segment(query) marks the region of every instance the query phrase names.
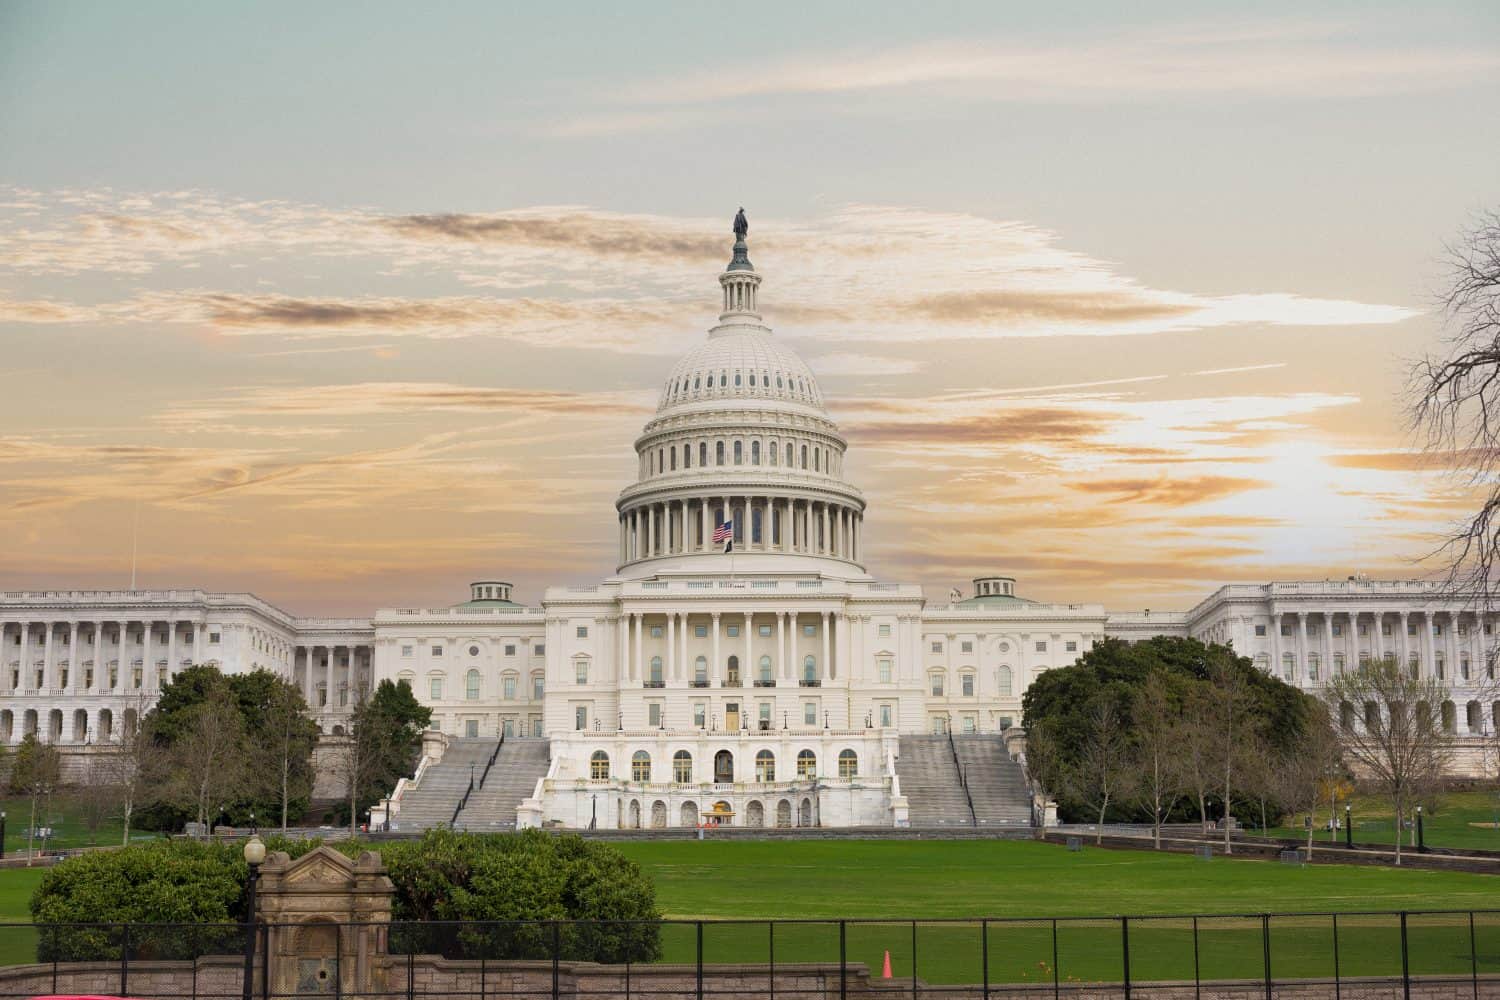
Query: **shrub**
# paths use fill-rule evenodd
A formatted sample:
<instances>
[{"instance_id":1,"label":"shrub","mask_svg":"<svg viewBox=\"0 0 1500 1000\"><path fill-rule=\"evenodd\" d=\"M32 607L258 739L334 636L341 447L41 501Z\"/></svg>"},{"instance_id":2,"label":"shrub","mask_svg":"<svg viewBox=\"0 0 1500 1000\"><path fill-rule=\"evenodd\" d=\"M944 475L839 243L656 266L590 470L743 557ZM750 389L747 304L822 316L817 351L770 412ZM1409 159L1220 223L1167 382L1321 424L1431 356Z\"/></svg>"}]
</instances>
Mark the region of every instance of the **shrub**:
<instances>
[{"instance_id":1,"label":"shrub","mask_svg":"<svg viewBox=\"0 0 1500 1000\"><path fill-rule=\"evenodd\" d=\"M551 956L554 920L563 958L604 962L649 961L661 957L654 886L638 866L607 845L534 831L489 835L431 831L419 841L388 842L378 846L395 888L390 948L393 953L412 951L456 958L539 959ZM41 961L118 960L123 942L120 928L112 925L131 924L129 946L131 956L172 959L238 952L244 939L235 924L244 922L247 872L240 845L165 840L72 858L48 870L31 899L32 918L42 927L37 953ZM288 841L268 837L267 850L283 850L296 858L318 846L318 841ZM346 841L331 845L352 858L371 848L370 844Z\"/></svg>"}]
</instances>

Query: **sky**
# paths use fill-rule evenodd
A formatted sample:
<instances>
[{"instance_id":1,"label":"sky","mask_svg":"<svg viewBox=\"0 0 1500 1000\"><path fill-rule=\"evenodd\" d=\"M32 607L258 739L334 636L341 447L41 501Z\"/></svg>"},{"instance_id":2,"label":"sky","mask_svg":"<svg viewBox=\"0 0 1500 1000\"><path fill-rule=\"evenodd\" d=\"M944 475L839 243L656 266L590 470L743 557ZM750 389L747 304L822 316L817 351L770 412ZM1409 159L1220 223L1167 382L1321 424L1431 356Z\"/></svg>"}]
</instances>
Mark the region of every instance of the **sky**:
<instances>
[{"instance_id":1,"label":"sky","mask_svg":"<svg viewBox=\"0 0 1500 1000\"><path fill-rule=\"evenodd\" d=\"M850 444L847 473L867 496L866 563L876 578L923 583L932 600L984 573L1014 574L1023 596L1128 610L1186 608L1224 582L1432 575L1435 541L1474 501L1461 476L1421 450L1402 413L1411 361L1442 346L1443 249L1480 210L1500 205L1495 97L1500 87L1500 6L1477 3L1005 4L356 4L31 3L0 2L0 590L127 587L140 587L249 591L300 615L369 615L375 608L453 604L473 579L506 578L533 604L547 585L595 582L615 569L615 497L635 473L632 445L672 364L714 324L733 211L745 206L766 321L810 363Z\"/></svg>"}]
</instances>

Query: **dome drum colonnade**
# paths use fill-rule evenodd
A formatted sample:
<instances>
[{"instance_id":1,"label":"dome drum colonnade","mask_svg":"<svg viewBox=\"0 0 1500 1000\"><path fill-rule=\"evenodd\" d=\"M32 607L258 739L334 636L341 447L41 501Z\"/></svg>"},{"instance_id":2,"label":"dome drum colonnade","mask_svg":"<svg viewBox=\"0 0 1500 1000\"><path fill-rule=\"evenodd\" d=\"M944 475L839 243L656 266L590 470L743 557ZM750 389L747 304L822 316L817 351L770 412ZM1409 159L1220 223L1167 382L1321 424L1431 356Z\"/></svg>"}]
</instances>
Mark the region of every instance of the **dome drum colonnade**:
<instances>
[{"instance_id":1,"label":"dome drum colonnade","mask_svg":"<svg viewBox=\"0 0 1500 1000\"><path fill-rule=\"evenodd\" d=\"M705 341L676 364L661 393L657 413L636 441L640 479L618 499L620 569L660 557L721 553L723 543L713 543L713 532L726 521L732 524L734 551L808 555L857 565L862 556L863 496L842 478L845 440L827 414L815 378L800 357L775 341L756 309L759 282L742 237L736 240L732 262L720 277L724 310Z\"/></svg>"}]
</instances>

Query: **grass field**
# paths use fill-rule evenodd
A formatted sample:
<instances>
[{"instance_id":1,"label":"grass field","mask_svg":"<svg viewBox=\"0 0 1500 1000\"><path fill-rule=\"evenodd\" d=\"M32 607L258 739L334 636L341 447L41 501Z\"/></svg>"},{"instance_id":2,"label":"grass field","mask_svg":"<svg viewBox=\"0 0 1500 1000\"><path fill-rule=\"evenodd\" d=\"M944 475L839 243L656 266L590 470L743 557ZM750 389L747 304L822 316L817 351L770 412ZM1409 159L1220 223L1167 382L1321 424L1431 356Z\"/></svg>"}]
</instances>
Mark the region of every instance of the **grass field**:
<instances>
[{"instance_id":1,"label":"grass field","mask_svg":"<svg viewBox=\"0 0 1500 1000\"><path fill-rule=\"evenodd\" d=\"M119 819L107 819L92 836L86 828L79 808L62 795L54 795L49 799L39 800L36 816L37 828L48 826L53 832L46 846L60 849L101 845L116 845L122 841L123 825ZM6 839L5 846L7 854L26 848L28 827L31 819L31 801L29 797L0 797L0 809L6 812ZM148 839L158 835L148 832L132 833L132 839ZM37 839L34 847L41 849L41 842Z\"/></svg>"},{"instance_id":2,"label":"grass field","mask_svg":"<svg viewBox=\"0 0 1500 1000\"><path fill-rule=\"evenodd\" d=\"M1437 810L1424 816L1425 841L1429 846L1457 849L1479 849L1500 851L1500 829L1493 826L1500 814L1500 793L1487 792L1453 792L1445 795ZM1350 803L1356 843L1389 844L1393 842L1395 828L1394 813L1388 801L1377 797L1357 796ZM1305 828L1289 824L1269 830L1273 836L1306 838ZM1328 818L1326 808L1314 816L1318 826L1317 841L1327 843L1329 835L1322 827ZM1341 830L1338 835L1341 843L1344 835Z\"/></svg>"},{"instance_id":3,"label":"grass field","mask_svg":"<svg viewBox=\"0 0 1500 1000\"><path fill-rule=\"evenodd\" d=\"M1096 982L1120 979L1125 954L1118 914L1151 915L1129 923L1129 945L1132 979L1192 978L1194 967L1193 913L1337 912L1339 969L1343 975L1400 974L1399 919L1355 911L1461 909L1495 906L1500 898L1500 876L1352 866L1289 866L1274 862L1088 849L1074 854L1059 846L1026 841L709 841L634 842L618 846L654 877L660 907L669 919L737 919L704 927L704 959L709 962L765 962L774 946L776 962L839 961L838 917L865 918L845 926L846 957L878 972L884 952L890 950L894 975L938 983L979 982L983 975L981 938L988 936L991 982L1051 982ZM1271 942L1273 975L1279 977L1332 975L1334 918L1306 915L1271 919L1215 918L1198 920L1197 967L1203 978L1256 978L1263 973L1263 935ZM1409 917L1411 971L1467 975L1471 969L1468 916ZM24 921L39 870L0 870L0 921ZM1478 972L1500 972L1500 914L1479 917L1474 928ZM32 960L36 940L30 928L0 926L0 964ZM664 926L665 962L692 962L696 956L696 929L690 923ZM899 919L945 920L912 927Z\"/></svg>"}]
</instances>

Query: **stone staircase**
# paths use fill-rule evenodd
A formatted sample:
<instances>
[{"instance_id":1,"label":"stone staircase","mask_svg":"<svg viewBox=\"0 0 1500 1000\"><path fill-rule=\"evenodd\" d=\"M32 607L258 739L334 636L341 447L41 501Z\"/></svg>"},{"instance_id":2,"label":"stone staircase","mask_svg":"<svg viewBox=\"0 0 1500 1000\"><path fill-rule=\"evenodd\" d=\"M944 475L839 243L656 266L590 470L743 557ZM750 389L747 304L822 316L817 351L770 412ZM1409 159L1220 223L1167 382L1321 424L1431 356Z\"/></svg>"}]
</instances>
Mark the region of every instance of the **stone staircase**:
<instances>
[{"instance_id":1,"label":"stone staircase","mask_svg":"<svg viewBox=\"0 0 1500 1000\"><path fill-rule=\"evenodd\" d=\"M913 827L973 827L974 821L959 776L947 736L902 735L900 739L896 769L903 795L907 798L909 824Z\"/></svg>"},{"instance_id":2,"label":"stone staircase","mask_svg":"<svg viewBox=\"0 0 1500 1000\"><path fill-rule=\"evenodd\" d=\"M544 738L526 737L507 737L482 789L477 786L458 817L456 828L478 832L515 830L518 805L533 793L537 780L545 776L550 762L550 741Z\"/></svg>"},{"instance_id":3,"label":"stone staircase","mask_svg":"<svg viewBox=\"0 0 1500 1000\"><path fill-rule=\"evenodd\" d=\"M1030 797L1021 765L1009 756L1001 736L954 734L954 748L966 779L976 825L980 827L1009 826L1029 826L1031 818Z\"/></svg>"},{"instance_id":4,"label":"stone staircase","mask_svg":"<svg viewBox=\"0 0 1500 1000\"><path fill-rule=\"evenodd\" d=\"M399 813L394 819L392 828L405 832L419 832L433 827L449 824L473 774L476 780L499 742L498 738L458 738L450 741L440 761L428 767L416 787L409 787L403 794Z\"/></svg>"}]
</instances>

